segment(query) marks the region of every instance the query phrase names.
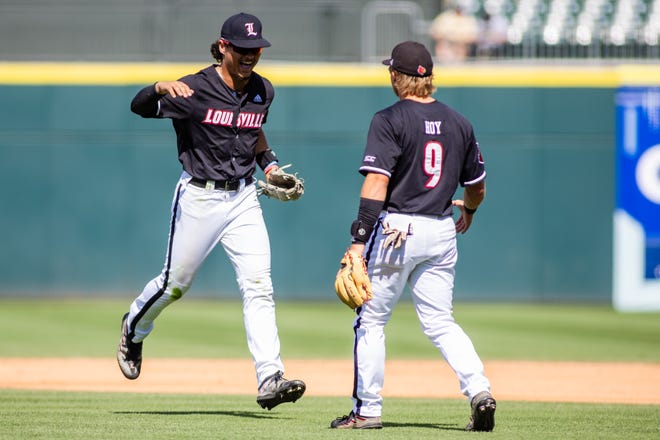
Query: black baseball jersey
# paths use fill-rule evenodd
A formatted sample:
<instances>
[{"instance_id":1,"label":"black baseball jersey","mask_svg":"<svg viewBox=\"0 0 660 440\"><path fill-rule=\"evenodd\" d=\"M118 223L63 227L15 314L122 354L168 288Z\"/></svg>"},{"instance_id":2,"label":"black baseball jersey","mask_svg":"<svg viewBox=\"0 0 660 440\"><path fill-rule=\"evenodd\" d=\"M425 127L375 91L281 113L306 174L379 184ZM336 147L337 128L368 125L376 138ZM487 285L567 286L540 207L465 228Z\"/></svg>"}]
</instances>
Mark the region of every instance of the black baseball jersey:
<instances>
[{"instance_id":1,"label":"black baseball jersey","mask_svg":"<svg viewBox=\"0 0 660 440\"><path fill-rule=\"evenodd\" d=\"M194 94L188 98L165 95L160 97L159 104L150 115L141 114L148 117L171 118L176 133L179 158L185 171L195 177L203 179L220 180L250 177L256 169L255 154L255 144L262 125L266 123L269 107L274 97L274 90L270 82L253 71L244 92L240 96L224 82L216 70L216 65L212 65L194 74L179 79L194 90Z\"/></svg>"},{"instance_id":2,"label":"black baseball jersey","mask_svg":"<svg viewBox=\"0 0 660 440\"><path fill-rule=\"evenodd\" d=\"M359 172L365 175L372 172L386 175L390 178L383 210L394 212L443 216L452 214L451 201L457 187L476 183L486 178L484 163L471 125L465 117L441 102L421 103L404 99L374 115L369 130L363 159Z\"/></svg>"}]
</instances>

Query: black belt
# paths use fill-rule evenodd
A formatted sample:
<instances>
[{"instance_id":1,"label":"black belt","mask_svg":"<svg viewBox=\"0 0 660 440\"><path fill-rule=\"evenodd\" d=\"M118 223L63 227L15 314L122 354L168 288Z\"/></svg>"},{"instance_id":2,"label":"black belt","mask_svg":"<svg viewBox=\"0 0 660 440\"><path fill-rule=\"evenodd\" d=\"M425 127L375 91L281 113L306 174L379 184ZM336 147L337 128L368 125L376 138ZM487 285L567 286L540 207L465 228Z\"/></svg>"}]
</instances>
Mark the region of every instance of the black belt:
<instances>
[{"instance_id":1,"label":"black belt","mask_svg":"<svg viewBox=\"0 0 660 440\"><path fill-rule=\"evenodd\" d=\"M191 184L202 188L206 188L209 183L213 185L215 190L235 191L240 188L241 181L245 180L244 181L246 186L254 182L254 180L252 176L242 179L216 180L208 180L192 177L190 181Z\"/></svg>"}]
</instances>

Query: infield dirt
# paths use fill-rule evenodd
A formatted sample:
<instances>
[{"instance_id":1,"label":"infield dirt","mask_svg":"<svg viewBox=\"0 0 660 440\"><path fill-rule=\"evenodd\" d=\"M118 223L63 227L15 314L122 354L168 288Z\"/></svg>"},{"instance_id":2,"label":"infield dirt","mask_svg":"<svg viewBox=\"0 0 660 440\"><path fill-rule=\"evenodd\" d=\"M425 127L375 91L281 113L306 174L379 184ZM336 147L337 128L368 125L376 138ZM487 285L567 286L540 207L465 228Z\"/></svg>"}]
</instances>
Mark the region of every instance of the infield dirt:
<instances>
[{"instance_id":1,"label":"infield dirt","mask_svg":"<svg viewBox=\"0 0 660 440\"><path fill-rule=\"evenodd\" d=\"M256 382L253 365L249 359L144 359L141 377L133 381L125 379L119 370L115 358L5 358L0 361L0 388L21 389L78 391L256 395ZM493 393L498 400L614 403L635 404L660 404L660 363L605 363L506 361L487 361L484 370L491 381ZM461 398L456 377L442 360L391 360L387 362L383 397ZM307 396L350 396L352 389L352 360L285 360L286 377L303 379L307 384Z\"/></svg>"}]
</instances>

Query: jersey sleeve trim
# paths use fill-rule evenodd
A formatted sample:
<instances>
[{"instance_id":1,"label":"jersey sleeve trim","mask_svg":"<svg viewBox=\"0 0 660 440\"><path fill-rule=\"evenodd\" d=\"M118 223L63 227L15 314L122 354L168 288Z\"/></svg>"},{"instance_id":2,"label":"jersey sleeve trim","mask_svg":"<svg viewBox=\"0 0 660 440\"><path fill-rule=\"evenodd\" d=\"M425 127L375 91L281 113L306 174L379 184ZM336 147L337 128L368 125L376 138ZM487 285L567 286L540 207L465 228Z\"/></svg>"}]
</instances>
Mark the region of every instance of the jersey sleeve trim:
<instances>
[{"instance_id":1,"label":"jersey sleeve trim","mask_svg":"<svg viewBox=\"0 0 660 440\"><path fill-rule=\"evenodd\" d=\"M475 184L483 180L486 176L486 172L484 171L480 176L475 179L465 182L463 182L462 186L467 186Z\"/></svg>"},{"instance_id":2,"label":"jersey sleeve trim","mask_svg":"<svg viewBox=\"0 0 660 440\"><path fill-rule=\"evenodd\" d=\"M391 178L391 173L388 171L381 168L365 166L363 166L359 168L359 172L364 175L368 173L375 173L382 174L388 177L389 178Z\"/></svg>"}]
</instances>

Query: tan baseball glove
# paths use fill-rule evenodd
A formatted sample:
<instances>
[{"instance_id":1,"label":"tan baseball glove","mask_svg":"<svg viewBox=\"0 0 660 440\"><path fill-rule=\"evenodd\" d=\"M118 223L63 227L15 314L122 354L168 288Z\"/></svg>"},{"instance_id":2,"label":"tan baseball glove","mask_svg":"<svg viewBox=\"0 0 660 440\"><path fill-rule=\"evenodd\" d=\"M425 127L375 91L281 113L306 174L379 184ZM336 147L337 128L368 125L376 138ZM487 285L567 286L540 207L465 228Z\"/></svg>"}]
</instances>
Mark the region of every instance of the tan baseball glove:
<instances>
[{"instance_id":1,"label":"tan baseball glove","mask_svg":"<svg viewBox=\"0 0 660 440\"><path fill-rule=\"evenodd\" d=\"M371 299L373 295L370 281L368 275L365 262L362 255L354 251L347 250L340 261L341 266L336 276L335 283L335 288L337 295L341 301L352 309L355 309Z\"/></svg>"},{"instance_id":2,"label":"tan baseball glove","mask_svg":"<svg viewBox=\"0 0 660 440\"><path fill-rule=\"evenodd\" d=\"M258 194L262 195L282 201L290 201L299 199L304 193L304 180L295 174L288 173L283 170L291 166L290 164L274 170L269 173L266 181L257 181L258 190Z\"/></svg>"}]
</instances>

